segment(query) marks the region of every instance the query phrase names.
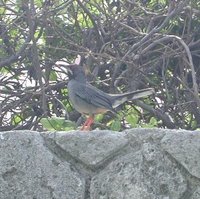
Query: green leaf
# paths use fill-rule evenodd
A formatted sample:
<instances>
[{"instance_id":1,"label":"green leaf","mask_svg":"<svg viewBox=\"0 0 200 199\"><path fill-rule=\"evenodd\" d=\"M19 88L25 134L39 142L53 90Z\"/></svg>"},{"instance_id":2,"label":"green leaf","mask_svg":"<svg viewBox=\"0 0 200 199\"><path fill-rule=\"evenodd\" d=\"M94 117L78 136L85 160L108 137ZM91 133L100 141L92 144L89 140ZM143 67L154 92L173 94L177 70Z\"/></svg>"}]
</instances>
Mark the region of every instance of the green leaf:
<instances>
[{"instance_id":1,"label":"green leaf","mask_svg":"<svg viewBox=\"0 0 200 199\"><path fill-rule=\"evenodd\" d=\"M153 128L157 126L158 124L158 122L156 118L152 117L149 122L148 124L142 124L141 127L146 128Z\"/></svg>"},{"instance_id":2,"label":"green leaf","mask_svg":"<svg viewBox=\"0 0 200 199\"><path fill-rule=\"evenodd\" d=\"M139 116L135 114L131 114L127 116L126 117L126 121L130 124L132 128L135 127L137 127L139 117L137 117Z\"/></svg>"},{"instance_id":3,"label":"green leaf","mask_svg":"<svg viewBox=\"0 0 200 199\"><path fill-rule=\"evenodd\" d=\"M156 118L154 117L151 118L149 123L153 126L157 126L158 122Z\"/></svg>"},{"instance_id":4,"label":"green leaf","mask_svg":"<svg viewBox=\"0 0 200 199\"><path fill-rule=\"evenodd\" d=\"M121 129L121 124L120 120L115 120L113 121L112 121L110 125L110 129L114 131L120 131Z\"/></svg>"},{"instance_id":5,"label":"green leaf","mask_svg":"<svg viewBox=\"0 0 200 199\"><path fill-rule=\"evenodd\" d=\"M42 6L42 1L40 0L35 0L35 5L36 3L37 7L41 8Z\"/></svg>"},{"instance_id":6,"label":"green leaf","mask_svg":"<svg viewBox=\"0 0 200 199\"><path fill-rule=\"evenodd\" d=\"M12 124L14 125L18 124L22 121L22 117L19 115L15 115L12 119Z\"/></svg>"},{"instance_id":7,"label":"green leaf","mask_svg":"<svg viewBox=\"0 0 200 199\"><path fill-rule=\"evenodd\" d=\"M97 116L96 114L95 121L100 122L102 121L104 115L102 114L98 114Z\"/></svg>"},{"instance_id":8,"label":"green leaf","mask_svg":"<svg viewBox=\"0 0 200 199\"><path fill-rule=\"evenodd\" d=\"M6 12L5 8L1 7L0 8L0 15L1 15L5 14L5 10Z\"/></svg>"},{"instance_id":9,"label":"green leaf","mask_svg":"<svg viewBox=\"0 0 200 199\"><path fill-rule=\"evenodd\" d=\"M61 131L67 131L75 129L76 126L74 122L67 120L64 119L66 118L55 117L51 117L53 118L42 118L40 121L40 122L43 126L46 129L50 131L56 131L54 130Z\"/></svg>"},{"instance_id":10,"label":"green leaf","mask_svg":"<svg viewBox=\"0 0 200 199\"><path fill-rule=\"evenodd\" d=\"M9 70L4 67L3 66L0 70L1 74L9 74L11 72Z\"/></svg>"},{"instance_id":11,"label":"green leaf","mask_svg":"<svg viewBox=\"0 0 200 199\"><path fill-rule=\"evenodd\" d=\"M56 81L57 79L57 75L55 71L51 71L50 73L49 80L52 81Z\"/></svg>"}]
</instances>

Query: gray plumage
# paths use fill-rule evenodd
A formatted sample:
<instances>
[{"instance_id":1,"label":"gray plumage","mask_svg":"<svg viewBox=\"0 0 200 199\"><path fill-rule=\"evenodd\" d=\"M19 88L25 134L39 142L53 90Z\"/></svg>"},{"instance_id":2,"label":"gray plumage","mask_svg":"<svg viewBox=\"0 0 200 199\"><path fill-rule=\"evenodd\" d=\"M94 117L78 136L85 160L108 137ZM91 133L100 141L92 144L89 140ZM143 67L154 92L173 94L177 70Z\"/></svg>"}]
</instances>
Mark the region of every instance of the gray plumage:
<instances>
[{"instance_id":1,"label":"gray plumage","mask_svg":"<svg viewBox=\"0 0 200 199\"><path fill-rule=\"evenodd\" d=\"M70 80L68 84L68 88L69 96L71 102L76 110L81 113L84 114L92 115L107 112L107 111L116 112L114 109L118 106L127 101L129 101L143 97L145 97L154 93L154 89L150 88L135 91L121 94L109 94L102 91L93 86L86 81L85 73L84 72L81 66L75 65L70 65L69 67L71 71L71 75L69 76Z\"/></svg>"}]
</instances>

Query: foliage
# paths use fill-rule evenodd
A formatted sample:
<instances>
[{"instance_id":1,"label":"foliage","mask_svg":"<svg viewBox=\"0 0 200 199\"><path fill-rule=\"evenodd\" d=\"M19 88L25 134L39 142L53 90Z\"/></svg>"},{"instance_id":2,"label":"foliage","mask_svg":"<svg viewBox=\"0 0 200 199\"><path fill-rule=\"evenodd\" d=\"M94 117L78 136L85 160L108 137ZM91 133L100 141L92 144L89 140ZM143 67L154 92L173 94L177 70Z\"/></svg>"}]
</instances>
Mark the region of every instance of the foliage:
<instances>
[{"instance_id":1,"label":"foliage","mask_svg":"<svg viewBox=\"0 0 200 199\"><path fill-rule=\"evenodd\" d=\"M75 123L72 122L68 120L65 120L65 118L56 117L53 117L49 118L42 118L40 121L40 122L43 126L46 129L50 131L65 131L74 130L76 126Z\"/></svg>"},{"instance_id":2,"label":"foliage","mask_svg":"<svg viewBox=\"0 0 200 199\"><path fill-rule=\"evenodd\" d=\"M125 104L118 109L118 116L107 114L98 116L94 128L109 128L113 130L121 130L133 127L154 127L193 129L200 129L200 100L199 96L200 74L200 54L199 50L200 44L200 4L198 0L100 0L83 1L79 0L72 1L56 0L30 0L22 1L0 0L0 6L0 126L0 130L25 129L41 130L45 129L54 130L68 130L76 128L69 120L77 122L80 116L69 103L66 86L68 79L65 67L57 62L62 60L68 63L74 63L78 55L82 64L88 72L88 80L98 87L106 92L115 93L150 87L154 87L156 91L155 95L147 98ZM68 121L62 118L68 116Z\"/></svg>"}]
</instances>

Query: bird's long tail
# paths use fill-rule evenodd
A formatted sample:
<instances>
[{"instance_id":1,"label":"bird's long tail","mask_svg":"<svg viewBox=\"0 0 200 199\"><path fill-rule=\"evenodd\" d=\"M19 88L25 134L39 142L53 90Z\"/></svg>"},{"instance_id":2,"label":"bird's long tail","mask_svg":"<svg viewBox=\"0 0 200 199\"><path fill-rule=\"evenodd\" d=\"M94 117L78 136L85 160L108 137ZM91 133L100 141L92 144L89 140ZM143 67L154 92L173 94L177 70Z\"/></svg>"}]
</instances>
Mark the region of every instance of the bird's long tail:
<instances>
[{"instance_id":1,"label":"bird's long tail","mask_svg":"<svg viewBox=\"0 0 200 199\"><path fill-rule=\"evenodd\" d=\"M115 108L121 104L127 101L129 101L137 99L151 95L155 92L153 88L146 88L148 89L144 89L130 92L121 94L110 95L113 97L113 101L112 105L114 109Z\"/></svg>"}]
</instances>

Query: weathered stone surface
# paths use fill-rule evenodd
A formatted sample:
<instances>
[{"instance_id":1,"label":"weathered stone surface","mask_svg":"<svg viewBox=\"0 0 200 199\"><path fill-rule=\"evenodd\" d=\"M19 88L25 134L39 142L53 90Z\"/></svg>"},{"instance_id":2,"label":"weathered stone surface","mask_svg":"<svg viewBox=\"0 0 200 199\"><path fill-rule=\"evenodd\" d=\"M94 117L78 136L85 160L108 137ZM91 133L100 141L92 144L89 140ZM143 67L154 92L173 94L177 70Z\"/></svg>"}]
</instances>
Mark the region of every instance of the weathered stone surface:
<instances>
[{"instance_id":1,"label":"weathered stone surface","mask_svg":"<svg viewBox=\"0 0 200 199\"><path fill-rule=\"evenodd\" d=\"M178 131L155 129L133 129L121 133L108 131L76 132L45 132L41 133L29 131L0 132L0 199L200 199L200 132Z\"/></svg>"},{"instance_id":2,"label":"weathered stone surface","mask_svg":"<svg viewBox=\"0 0 200 199\"><path fill-rule=\"evenodd\" d=\"M54 139L57 144L63 149L69 153L74 157L77 159L79 159L87 165L90 166L98 166L102 164L107 160L111 158L121 149L128 144L128 139L124 136L127 136L123 133L119 132L102 131L82 132L74 132L76 131L68 133L62 132L58 132L54 135Z\"/></svg>"},{"instance_id":3,"label":"weathered stone surface","mask_svg":"<svg viewBox=\"0 0 200 199\"><path fill-rule=\"evenodd\" d=\"M200 186L199 186L192 195L191 199L200 199Z\"/></svg>"},{"instance_id":4,"label":"weathered stone surface","mask_svg":"<svg viewBox=\"0 0 200 199\"><path fill-rule=\"evenodd\" d=\"M130 147L129 153L124 156L121 156L116 160L112 162L102 171L100 173L93 177L91 184L91 199L106 199L110 198L137 199L162 199L166 198L173 199L179 199L183 195L187 188L187 183L176 164L170 161L167 156L164 155L155 141L155 143L152 141L162 137L161 132L160 135L151 133L151 135L144 130L142 130L141 134L139 140L141 141L141 148L137 151L132 151ZM135 136L134 131L128 131L132 134L128 136ZM148 133L145 140L145 133ZM144 139L140 139L142 137Z\"/></svg>"},{"instance_id":5,"label":"weathered stone surface","mask_svg":"<svg viewBox=\"0 0 200 199\"><path fill-rule=\"evenodd\" d=\"M72 199L80 199L84 198L84 179L81 178L78 173L74 172L70 167L69 163L61 161L52 154L45 146L42 138L39 133L35 132L27 131L15 132L0 132L0 198L3 199Z\"/></svg>"},{"instance_id":6,"label":"weathered stone surface","mask_svg":"<svg viewBox=\"0 0 200 199\"><path fill-rule=\"evenodd\" d=\"M194 176L200 178L200 133L197 131L184 131L178 130L180 131L168 131L162 140L162 146L165 151L166 151L171 155L182 165Z\"/></svg>"}]
</instances>

